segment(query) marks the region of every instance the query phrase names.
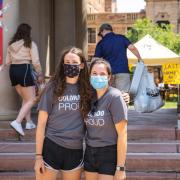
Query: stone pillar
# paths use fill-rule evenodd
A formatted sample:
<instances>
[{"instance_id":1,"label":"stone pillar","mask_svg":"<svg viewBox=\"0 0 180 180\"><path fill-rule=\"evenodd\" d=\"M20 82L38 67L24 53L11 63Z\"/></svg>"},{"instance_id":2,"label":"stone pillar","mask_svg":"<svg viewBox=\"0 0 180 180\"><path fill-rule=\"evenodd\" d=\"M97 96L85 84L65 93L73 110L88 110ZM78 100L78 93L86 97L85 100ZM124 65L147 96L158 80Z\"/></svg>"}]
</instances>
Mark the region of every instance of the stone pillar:
<instances>
[{"instance_id":1,"label":"stone pillar","mask_svg":"<svg viewBox=\"0 0 180 180\"><path fill-rule=\"evenodd\" d=\"M74 2L76 2L75 6L76 22L75 20L76 24L76 35L75 33L76 46L82 49L86 57L87 60L88 45L87 34L87 6L86 8L87 4L87 0L77 0Z\"/></svg>"},{"instance_id":2,"label":"stone pillar","mask_svg":"<svg viewBox=\"0 0 180 180\"><path fill-rule=\"evenodd\" d=\"M11 120L15 118L19 109L20 105L19 99L14 89L11 85L9 78L9 68L5 68L4 70L0 72L0 120ZM8 43L10 39L13 35L14 34L19 23L19 0L4 0L3 2L3 6L9 4L9 8L7 10L3 15L3 22L4 26L8 29L5 31L4 29L3 34L3 62L5 62L5 60L7 49Z\"/></svg>"},{"instance_id":3,"label":"stone pillar","mask_svg":"<svg viewBox=\"0 0 180 180\"><path fill-rule=\"evenodd\" d=\"M87 53L87 37L86 16L86 0L64 0L58 1L60 0L55 0L55 22L54 20L55 26L55 53L56 65L59 59L60 53L65 47L70 46L76 46L84 50L84 53L88 54Z\"/></svg>"},{"instance_id":4,"label":"stone pillar","mask_svg":"<svg viewBox=\"0 0 180 180\"><path fill-rule=\"evenodd\" d=\"M29 24L32 28L32 38L36 43L38 46L40 56L40 60L43 70L47 76L51 73L51 65L53 65L54 64L49 61L53 61L54 60L50 58L52 55L53 51L51 51L52 45L50 46L52 38L50 37L52 36L51 32L52 6L53 0L20 0L20 23L24 22Z\"/></svg>"},{"instance_id":5,"label":"stone pillar","mask_svg":"<svg viewBox=\"0 0 180 180\"><path fill-rule=\"evenodd\" d=\"M60 0L55 0L54 9L54 17L55 15L54 25L55 27L54 32L55 40L54 38L55 44L55 61L57 65L57 63L59 59L60 53L65 47L70 46L75 46L75 0L64 0L58 1Z\"/></svg>"}]
</instances>

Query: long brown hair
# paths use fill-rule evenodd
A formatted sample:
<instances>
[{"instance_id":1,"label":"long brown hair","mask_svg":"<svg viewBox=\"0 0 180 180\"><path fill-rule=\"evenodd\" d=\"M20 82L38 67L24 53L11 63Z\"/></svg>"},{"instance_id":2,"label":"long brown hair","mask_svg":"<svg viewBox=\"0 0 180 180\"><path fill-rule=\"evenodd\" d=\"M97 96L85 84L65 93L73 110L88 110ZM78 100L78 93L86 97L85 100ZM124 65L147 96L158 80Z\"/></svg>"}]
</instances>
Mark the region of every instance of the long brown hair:
<instances>
[{"instance_id":1,"label":"long brown hair","mask_svg":"<svg viewBox=\"0 0 180 180\"><path fill-rule=\"evenodd\" d=\"M25 23L23 23L19 25L16 32L9 43L9 45L10 45L15 42L22 39L24 40L24 46L27 47L31 48L32 39L31 38L31 26Z\"/></svg>"},{"instance_id":2,"label":"long brown hair","mask_svg":"<svg viewBox=\"0 0 180 180\"><path fill-rule=\"evenodd\" d=\"M91 96L91 88L89 80L88 66L87 65L85 58L81 49L74 47L68 47L62 52L60 60L58 64L54 75L51 79L50 81L53 81L54 87L54 97L56 98L62 96L65 90L66 86L66 78L64 74L64 56L70 52L80 57L80 61L84 64L84 67L85 68L81 69L78 80L80 99L80 110L83 117L86 117L90 110Z\"/></svg>"}]
</instances>

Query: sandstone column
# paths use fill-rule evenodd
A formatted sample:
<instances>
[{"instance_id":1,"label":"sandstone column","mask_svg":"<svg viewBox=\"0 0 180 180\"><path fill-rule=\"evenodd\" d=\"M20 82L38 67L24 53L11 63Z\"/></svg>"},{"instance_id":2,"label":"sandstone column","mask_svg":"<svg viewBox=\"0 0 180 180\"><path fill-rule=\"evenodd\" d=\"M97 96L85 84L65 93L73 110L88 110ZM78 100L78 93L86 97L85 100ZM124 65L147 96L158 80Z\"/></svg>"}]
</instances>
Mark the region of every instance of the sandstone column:
<instances>
[{"instance_id":1,"label":"sandstone column","mask_svg":"<svg viewBox=\"0 0 180 180\"><path fill-rule=\"evenodd\" d=\"M76 46L84 50L85 53L87 53L87 38L86 17L86 0L64 0L58 1L60 0L55 0L55 22L54 20L55 26L55 54L56 64L57 64L59 57L60 53L64 47L71 46Z\"/></svg>"},{"instance_id":2,"label":"sandstone column","mask_svg":"<svg viewBox=\"0 0 180 180\"><path fill-rule=\"evenodd\" d=\"M9 69L7 68L0 72L0 120L11 120L15 118L16 116L20 106L19 99L13 87L11 86L9 78L9 73L8 75ZM16 30L17 26L19 22L19 0L4 0L3 2L3 6L9 4L9 8L7 10L3 15L3 25L7 27L7 31L6 32L4 27L3 38L3 63L5 60L7 50L7 46L10 39Z\"/></svg>"}]
</instances>

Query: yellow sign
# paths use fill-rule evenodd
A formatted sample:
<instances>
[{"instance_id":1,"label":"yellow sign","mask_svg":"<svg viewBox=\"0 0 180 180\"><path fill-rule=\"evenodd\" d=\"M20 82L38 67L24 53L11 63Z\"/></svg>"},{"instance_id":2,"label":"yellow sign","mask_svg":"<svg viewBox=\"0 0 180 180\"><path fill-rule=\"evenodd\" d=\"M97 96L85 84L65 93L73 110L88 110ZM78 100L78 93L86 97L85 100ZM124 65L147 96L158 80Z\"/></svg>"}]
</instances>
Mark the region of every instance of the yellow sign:
<instances>
[{"instance_id":1,"label":"yellow sign","mask_svg":"<svg viewBox=\"0 0 180 180\"><path fill-rule=\"evenodd\" d=\"M162 68L163 74L164 84L180 84L180 64L163 64Z\"/></svg>"},{"instance_id":2,"label":"yellow sign","mask_svg":"<svg viewBox=\"0 0 180 180\"><path fill-rule=\"evenodd\" d=\"M133 71L133 66L134 68L133 64L128 64L129 70L129 71Z\"/></svg>"}]
</instances>

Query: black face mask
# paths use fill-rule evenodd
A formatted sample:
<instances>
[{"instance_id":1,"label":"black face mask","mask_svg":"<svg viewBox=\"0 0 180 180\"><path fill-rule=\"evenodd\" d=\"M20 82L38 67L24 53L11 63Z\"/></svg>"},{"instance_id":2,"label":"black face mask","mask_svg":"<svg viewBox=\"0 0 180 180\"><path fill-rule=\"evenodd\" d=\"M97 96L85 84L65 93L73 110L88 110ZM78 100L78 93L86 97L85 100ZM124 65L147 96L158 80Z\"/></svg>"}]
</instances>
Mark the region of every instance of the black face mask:
<instances>
[{"instance_id":1,"label":"black face mask","mask_svg":"<svg viewBox=\"0 0 180 180\"><path fill-rule=\"evenodd\" d=\"M72 78L79 75L80 71L80 67L79 66L81 65L73 64L64 64L64 72L65 76Z\"/></svg>"}]
</instances>

